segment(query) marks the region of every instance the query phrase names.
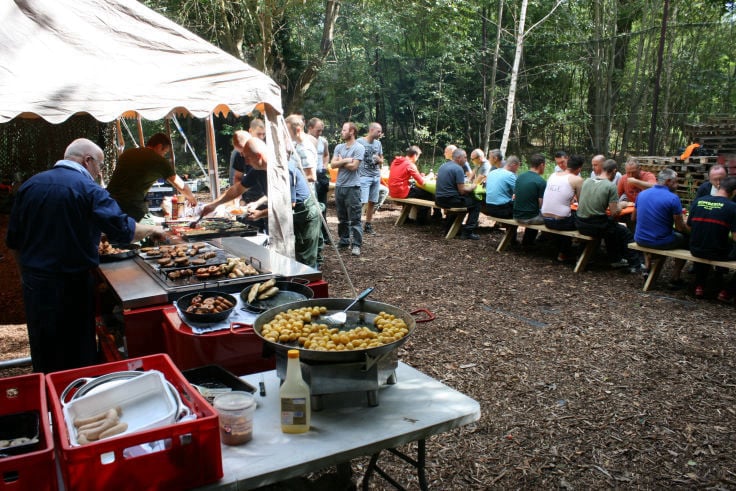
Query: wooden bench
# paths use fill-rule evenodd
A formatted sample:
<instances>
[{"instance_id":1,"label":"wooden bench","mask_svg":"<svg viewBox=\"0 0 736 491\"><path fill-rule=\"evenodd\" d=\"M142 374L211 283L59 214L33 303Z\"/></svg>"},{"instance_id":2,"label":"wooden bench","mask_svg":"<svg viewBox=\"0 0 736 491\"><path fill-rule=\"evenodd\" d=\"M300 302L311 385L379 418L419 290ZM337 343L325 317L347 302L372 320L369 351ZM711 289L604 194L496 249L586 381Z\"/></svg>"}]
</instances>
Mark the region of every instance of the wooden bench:
<instances>
[{"instance_id":1,"label":"wooden bench","mask_svg":"<svg viewBox=\"0 0 736 491\"><path fill-rule=\"evenodd\" d=\"M504 251L511 243L514 240L515 232L519 226L552 234L565 236L585 242L585 247L583 251L580 255L575 265L574 272L579 273L583 271L600 243L600 238L584 235L575 230L570 231L551 229L542 224L538 225L523 224L516 221L515 219L501 218L490 216L490 218L496 222L505 224L505 234L497 248L498 253Z\"/></svg>"},{"instance_id":2,"label":"wooden bench","mask_svg":"<svg viewBox=\"0 0 736 491\"><path fill-rule=\"evenodd\" d=\"M643 286L643 291L648 291L656 280L661 272L667 257L702 263L729 269L736 269L736 261L718 261L705 259L693 256L689 250L685 249L677 249L665 250L646 247L633 242L628 244L629 248L635 250L651 255L649 274Z\"/></svg>"},{"instance_id":3,"label":"wooden bench","mask_svg":"<svg viewBox=\"0 0 736 491\"><path fill-rule=\"evenodd\" d=\"M453 222L445 237L447 239L451 239L455 237L462 227L467 212L467 208L443 208L437 205L432 201L414 198L396 198L389 196L386 199L403 205L402 210L394 225L399 226L404 224L410 213L413 208L425 207L432 209L440 209L445 211L448 215L452 213L455 217Z\"/></svg>"}]
</instances>

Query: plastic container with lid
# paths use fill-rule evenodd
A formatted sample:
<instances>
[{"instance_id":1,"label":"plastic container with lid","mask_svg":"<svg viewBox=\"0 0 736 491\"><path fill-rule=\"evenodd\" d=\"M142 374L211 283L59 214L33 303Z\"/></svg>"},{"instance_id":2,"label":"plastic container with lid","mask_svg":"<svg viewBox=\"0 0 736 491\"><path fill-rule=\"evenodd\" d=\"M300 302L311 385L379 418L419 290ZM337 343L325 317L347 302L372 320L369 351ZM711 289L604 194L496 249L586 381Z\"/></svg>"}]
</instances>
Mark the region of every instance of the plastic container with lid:
<instances>
[{"instance_id":1,"label":"plastic container with lid","mask_svg":"<svg viewBox=\"0 0 736 491\"><path fill-rule=\"evenodd\" d=\"M216 396L212 404L219 414L219 424L221 439L222 443L226 445L240 445L252 440L253 424L253 418L256 407L256 403L254 397L249 393L241 391L233 391Z\"/></svg>"}]
</instances>

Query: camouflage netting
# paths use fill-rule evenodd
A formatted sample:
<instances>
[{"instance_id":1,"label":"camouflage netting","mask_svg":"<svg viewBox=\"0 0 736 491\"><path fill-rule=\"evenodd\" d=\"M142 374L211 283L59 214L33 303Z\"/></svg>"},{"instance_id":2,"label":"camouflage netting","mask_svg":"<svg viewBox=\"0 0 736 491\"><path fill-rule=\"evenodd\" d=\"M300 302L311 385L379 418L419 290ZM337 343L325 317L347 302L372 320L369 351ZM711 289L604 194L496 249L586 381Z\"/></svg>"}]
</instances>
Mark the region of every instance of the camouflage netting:
<instances>
[{"instance_id":1,"label":"camouflage netting","mask_svg":"<svg viewBox=\"0 0 736 491\"><path fill-rule=\"evenodd\" d=\"M5 124L0 124L0 179L16 180L16 174L20 173L22 181L34 174L47 169L63 157L64 151L71 141L77 138L84 137L96 142L105 152L105 163L101 170L105 178L109 178L116 158L115 139L115 127L113 123L101 123L89 116L75 116L60 124L51 124L40 118L29 119L17 118Z\"/></svg>"}]
</instances>

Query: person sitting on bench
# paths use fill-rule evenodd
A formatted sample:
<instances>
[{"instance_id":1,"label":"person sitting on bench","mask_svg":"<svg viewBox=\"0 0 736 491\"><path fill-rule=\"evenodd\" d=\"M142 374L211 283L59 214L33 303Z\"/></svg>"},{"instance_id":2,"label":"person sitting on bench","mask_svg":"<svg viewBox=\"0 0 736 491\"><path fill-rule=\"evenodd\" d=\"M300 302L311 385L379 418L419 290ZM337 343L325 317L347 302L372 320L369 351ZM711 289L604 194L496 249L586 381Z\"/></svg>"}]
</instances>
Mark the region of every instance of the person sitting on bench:
<instances>
[{"instance_id":1,"label":"person sitting on bench","mask_svg":"<svg viewBox=\"0 0 736 491\"><path fill-rule=\"evenodd\" d=\"M688 237L684 234L688 233L689 229L684 221L681 202L676 193L677 185L677 174L674 170L667 168L659 172L656 185L641 192L638 197L632 219L636 224L634 238L637 244L647 247L666 250L671 249L688 248ZM685 285L680 276L686 261L682 259L676 259L670 283L670 289L679 289ZM645 272L649 270L649 264L647 259Z\"/></svg>"},{"instance_id":2,"label":"person sitting on bench","mask_svg":"<svg viewBox=\"0 0 736 491\"><path fill-rule=\"evenodd\" d=\"M421 155L421 150L417 145L413 145L406 150L405 156L396 156L390 165L388 186L390 197L399 199L412 198L434 201L435 197L433 194L420 188L425 184L424 178L417 168L416 163ZM429 210L421 206L417 211L417 223L423 225L426 221ZM414 184L409 183L412 177L414 180ZM441 218L441 211L437 210L437 211Z\"/></svg>"},{"instance_id":3,"label":"person sitting on bench","mask_svg":"<svg viewBox=\"0 0 736 491\"><path fill-rule=\"evenodd\" d=\"M576 225L580 233L595 237L601 237L605 240L605 244L611 267L629 267L629 272L634 273L642 270L640 253L628 248L628 243L634 241L633 236L626 226L620 224L615 220L621 211L616 187L612 182L617 171L616 161L609 160L603 166L604 178L589 178L584 181L581 190L576 218Z\"/></svg>"},{"instance_id":4,"label":"person sitting on bench","mask_svg":"<svg viewBox=\"0 0 736 491\"><path fill-rule=\"evenodd\" d=\"M736 177L729 176L721 180L719 189L715 196L706 195L696 199L691 206L687 223L691 227L690 250L693 256L713 260L727 261L736 259L734 242L736 241L736 205L732 200L736 194ZM708 264L697 262L695 266L696 283L695 294L696 298L703 298L705 294L705 285L710 268ZM729 283L722 288L718 296L721 301L730 302L736 293L736 274ZM716 273L719 284L724 272L722 268L717 268Z\"/></svg>"},{"instance_id":5,"label":"person sitting on bench","mask_svg":"<svg viewBox=\"0 0 736 491\"><path fill-rule=\"evenodd\" d=\"M467 218L461 234L461 239L479 240L480 238L475 232L478 222L480 211L480 202L474 198L473 193L475 187L473 183L465 183L465 175L463 167L467 161L467 155L465 150L458 148L453 151L452 160L442 164L437 173L435 204L442 208L466 208L468 212Z\"/></svg>"}]
</instances>

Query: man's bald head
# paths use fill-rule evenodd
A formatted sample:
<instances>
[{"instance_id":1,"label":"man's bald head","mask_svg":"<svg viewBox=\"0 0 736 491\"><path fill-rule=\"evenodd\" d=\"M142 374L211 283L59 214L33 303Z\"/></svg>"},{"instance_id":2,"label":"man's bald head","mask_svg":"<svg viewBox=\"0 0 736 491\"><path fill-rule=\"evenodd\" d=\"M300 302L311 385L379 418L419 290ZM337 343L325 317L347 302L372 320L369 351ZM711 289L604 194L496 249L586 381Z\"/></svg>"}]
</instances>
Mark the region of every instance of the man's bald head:
<instances>
[{"instance_id":1,"label":"man's bald head","mask_svg":"<svg viewBox=\"0 0 736 491\"><path fill-rule=\"evenodd\" d=\"M247 131L239 130L234 132L233 137L233 147L242 154L246 162L254 168L262 170L266 168L267 164L267 148L264 142L260 138L254 137Z\"/></svg>"},{"instance_id":2,"label":"man's bald head","mask_svg":"<svg viewBox=\"0 0 736 491\"><path fill-rule=\"evenodd\" d=\"M70 143L66 149L64 154L64 158L78 163L85 167L94 180L98 180L100 176L100 171L99 166L104 160L104 153L100 147L92 141L85 138L79 138Z\"/></svg>"}]
</instances>

